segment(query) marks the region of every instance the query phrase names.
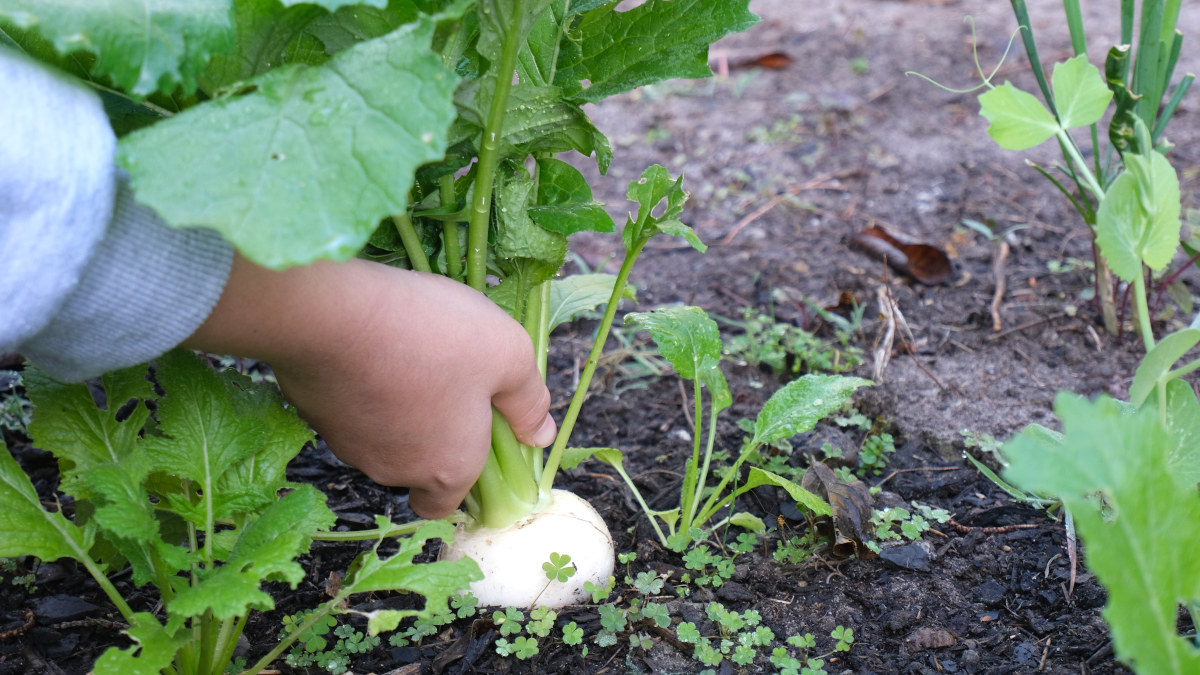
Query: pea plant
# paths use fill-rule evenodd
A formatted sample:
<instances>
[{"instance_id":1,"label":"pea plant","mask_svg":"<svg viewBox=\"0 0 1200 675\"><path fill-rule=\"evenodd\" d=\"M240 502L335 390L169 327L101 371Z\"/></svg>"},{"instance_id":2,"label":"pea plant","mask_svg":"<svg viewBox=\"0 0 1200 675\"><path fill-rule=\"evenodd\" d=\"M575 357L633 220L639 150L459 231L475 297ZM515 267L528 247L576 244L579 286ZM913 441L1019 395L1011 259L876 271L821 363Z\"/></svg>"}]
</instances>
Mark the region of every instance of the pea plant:
<instances>
[{"instance_id":1,"label":"pea plant","mask_svg":"<svg viewBox=\"0 0 1200 675\"><path fill-rule=\"evenodd\" d=\"M1025 0L1010 0L1041 100L1008 82L996 87L975 61L986 91L978 97L982 115L991 122L987 132L1004 150L1026 150L1054 138L1062 151L1063 161L1054 172L1036 164L1030 164L1065 196L1089 228L1095 242L1096 295L1107 332L1117 335L1120 325L1113 264L1099 238L1114 231L1099 222L1114 215L1100 210L1107 192L1129 168L1127 158L1142 153L1144 143L1166 155L1172 147L1164 133L1195 77L1188 73L1172 84L1183 37L1176 29L1181 2L1177 0L1142 0L1122 0L1119 5L1122 43L1107 50L1102 76L1088 63L1088 41L1079 0L1062 0L1074 57L1054 65L1052 77L1047 81ZM1160 240L1155 262L1165 264L1175 249L1175 241ZM1086 154L1071 131L1085 128L1091 151ZM1105 144L1099 127L1105 112L1110 112ZM1200 242L1185 241L1189 254L1200 252ZM1138 133L1139 125L1145 126L1146 133ZM1123 280L1133 276L1117 274Z\"/></svg>"},{"instance_id":2,"label":"pea plant","mask_svg":"<svg viewBox=\"0 0 1200 675\"><path fill-rule=\"evenodd\" d=\"M620 232L624 261L619 274L556 279L572 233L617 229L579 170L556 156L571 151L593 158L602 173L612 159L609 142L588 118L582 106L666 78L708 76L707 45L756 21L746 1L652 0L619 12L617 0L202 0L165 7L129 0L87 5L61 0L18 0L0 5L0 44L77 76L101 94L119 135L117 163L128 173L137 196L172 225L213 227L250 260L273 269L360 255L388 264L446 275L482 291L527 327L544 365L552 327L602 303L607 306L593 350L549 456L517 443L506 425L497 422L489 464L468 498L456 539L509 525L556 503L552 484L634 262L652 236L680 236L702 251L705 246L679 218L685 198L681 180L654 166L631 184L628 196L638 207ZM283 465L307 439L302 425L265 391L172 355L153 372L165 396L148 389L143 368L109 375L105 381L108 404L97 406L83 388L64 388L34 376L34 442L59 456L64 492L75 501L75 520L45 509L8 452L0 456L0 556L74 557L93 575L129 624L133 648L105 652L94 672L218 673L225 670L249 611L272 606L262 581L298 583L304 572L295 560L314 538L381 540L404 535L398 552L383 558L373 549L358 560L333 601L312 612L246 672L258 672L358 592L403 588L426 597L418 617L444 614L447 596L481 577L473 561L453 557L414 569L412 559L430 540L453 540L451 522L391 524L356 533L321 533L333 521L318 491L283 481ZM157 587L165 613L135 610L107 578L127 564L136 584ZM534 556L500 575L529 574L534 594L522 606L546 599L545 550L500 544L493 549ZM597 561L601 572L573 575L583 589L604 587L613 553L584 554L553 534L537 538L577 561ZM367 634L394 629L405 613L371 614Z\"/></svg>"},{"instance_id":3,"label":"pea plant","mask_svg":"<svg viewBox=\"0 0 1200 675\"><path fill-rule=\"evenodd\" d=\"M1094 214L1095 242L1108 268L1131 288L1137 328L1146 352L1133 379L1128 403L1105 396L1092 400L1061 392L1054 402L1062 433L1033 424L1002 448L1009 462L1003 476L1020 490L1061 499L1085 544L1089 567L1109 591L1104 616L1110 625L1117 657L1140 672L1191 672L1200 668L1200 649L1176 630L1176 616L1181 605L1192 613L1193 626L1200 617L1200 560L1195 551L1200 531L1200 445L1200 405L1193 387L1182 378L1200 368L1200 358L1176 365L1200 340L1200 320L1159 338L1155 334L1147 299L1146 272L1162 272L1180 248L1181 187L1161 132L1192 77L1188 75L1165 106L1160 108L1183 39L1174 29L1179 2L1143 2L1139 35L1130 81L1130 48L1122 45L1109 50L1104 74L1087 61L1077 3L1066 2L1076 56L1055 67L1049 84L1041 83L1048 105L1007 83L980 96L990 134L1003 146L1023 150L1055 137L1070 159L1068 173L1087 195L1076 202L1083 212ZM1094 127L1115 102L1109 133L1116 155L1109 164L1085 162L1068 131L1077 127ZM1121 2L1122 38L1132 44L1134 1ZM1032 34L1022 29L1029 47ZM1024 4L1013 0L1020 15Z\"/></svg>"}]
</instances>

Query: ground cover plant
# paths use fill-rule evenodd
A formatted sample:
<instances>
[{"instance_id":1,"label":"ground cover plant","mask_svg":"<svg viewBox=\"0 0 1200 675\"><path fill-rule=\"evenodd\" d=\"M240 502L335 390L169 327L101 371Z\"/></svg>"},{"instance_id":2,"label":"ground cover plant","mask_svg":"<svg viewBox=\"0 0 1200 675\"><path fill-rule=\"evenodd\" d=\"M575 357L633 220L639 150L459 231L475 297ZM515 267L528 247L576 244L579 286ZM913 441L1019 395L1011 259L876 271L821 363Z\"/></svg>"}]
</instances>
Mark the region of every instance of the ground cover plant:
<instances>
[{"instance_id":1,"label":"ground cover plant","mask_svg":"<svg viewBox=\"0 0 1200 675\"><path fill-rule=\"evenodd\" d=\"M57 3L4 8L6 44L81 75L106 96L122 133L118 155L140 198L173 224L213 226L255 262L276 268L357 254L420 271L441 273L479 289L526 326L544 361L551 328L601 304L607 305L591 355L550 456L520 445L498 417L489 464L470 494L455 537L447 522L394 524L381 516L374 529L341 536L321 534L334 522L318 491L283 480L285 461L308 440L294 416L262 428L257 418L283 415L279 402L243 380L215 375L182 354L162 358L153 371L158 397L141 367L109 376L98 404L82 385L62 389L32 370L26 385L37 412L30 436L58 456L76 520L45 510L6 454L6 498L15 504L1 554L75 559L89 571L127 621L134 648L106 652L96 663L96 673L164 669L178 673L224 672L251 610L274 607L263 582L299 583L304 571L295 561L316 537L376 540L376 547L357 560L323 606L287 619L280 643L247 668L257 673L299 640L305 649L288 653L292 664L344 668L346 653L370 648L377 633L394 629L404 617L443 614L451 594L469 583L482 602L494 605L567 604L609 577L613 554L605 525L585 502L577 502L552 532L533 527L568 499L550 489L634 263L652 237L676 235L703 251L704 245L678 217L686 197L679 180L655 165L630 185L627 197L638 206L621 231L624 254L621 272L551 283L566 257L566 237L580 231L611 232L615 227L578 170L553 156L572 149L607 167L611 150L579 106L656 80L709 74L705 53L711 40L754 23L744 3L651 2L617 13L615 2L452 2L342 3L214 2L171 13L138 16L135 4L82 13ZM321 634L351 594L398 588L424 595L424 609L368 612L368 640L349 630L330 650ZM759 444L800 431L799 414L809 427L862 382L836 379L775 405ZM733 493L697 512L714 440L711 430L702 471L692 460L680 551L711 516L753 485L783 485L809 508L828 508L805 489L762 471ZM153 584L167 609L165 621L131 607L106 578L128 562L136 585ZM440 561L411 566L429 539L455 540ZM468 548L506 528L531 538L525 543ZM704 364L710 390L720 378L718 342ZM229 420L247 397L259 405L241 428ZM564 532L599 534L599 549L580 548ZM377 553L381 541L400 536L400 548L388 557ZM494 556L532 555L494 566ZM91 445L85 440L89 427L104 430ZM717 489L736 478L737 462ZM89 421L73 428L73 415Z\"/></svg>"},{"instance_id":2,"label":"ground cover plant","mask_svg":"<svg viewBox=\"0 0 1200 675\"><path fill-rule=\"evenodd\" d=\"M1054 402L1062 433L1034 424L1002 448L1006 478L1020 488L1061 500L1086 544L1088 563L1110 592L1105 618L1111 624L1116 655L1139 672L1191 672L1200 667L1195 628L1200 596L1195 534L1200 526L1200 500L1195 489L1200 477L1200 451L1194 441L1200 410L1195 389L1181 378L1200 368L1200 359L1174 365L1200 342L1199 322L1156 338L1147 291L1147 274L1162 274L1181 246L1181 195L1178 174L1169 160L1171 147L1164 134L1169 120L1190 86L1193 77L1187 74L1167 98L1183 37L1175 28L1180 3L1155 1L1120 3L1122 44L1108 50L1104 73L1087 61L1087 43L1078 1L1064 1L1075 56L1054 66L1050 83L1045 82L1025 2L1012 0L1022 37L1046 105L1008 82L990 88L978 98L992 138L1005 149L1026 150L1056 137L1068 163L1059 169L1070 179L1075 192L1039 168L1067 197L1094 230L1097 278L1106 325L1115 331L1117 318L1106 270L1128 285L1134 309L1134 325L1146 352L1129 387L1128 403L1104 396L1092 401L1066 392ZM1069 130L1090 127L1092 163L1086 161ZM1104 114L1111 113L1108 123L1109 154L1102 159L1097 130ZM1176 622L1180 607L1189 612L1192 626L1181 636Z\"/></svg>"},{"instance_id":3,"label":"ground cover plant","mask_svg":"<svg viewBox=\"0 0 1200 675\"><path fill-rule=\"evenodd\" d=\"M686 176L690 198L683 218L711 248L703 257L668 239L650 241L632 275L641 311L676 304L700 305L717 316L739 317L746 306L786 323L807 326L804 301L831 306L844 290L867 307L854 341L869 362L852 373L870 378L873 342L882 324L874 299L883 283L912 328L911 352L899 344L881 380L856 392L855 409L798 437L762 449L769 470L799 482L803 457L841 451L827 460L841 476L867 435L891 433L894 443L880 474L863 474L880 510L930 505L953 515L910 543L894 519L881 557L839 561L804 539L809 529L785 492L763 488L739 497L737 510L755 514L769 526L745 552L739 530L705 541L687 560L659 545L647 519L618 475L593 462L562 473L555 483L586 497L604 516L621 554L609 596L560 610L546 638L524 630L533 613L519 606L521 630L500 636L493 607L470 614L452 598L455 618L406 622L369 652L348 655L353 672L502 670L513 673L634 671L697 672L705 668L675 631L632 613L632 600L664 605L674 627L690 621L715 650L731 639L730 653L753 638L756 657L747 672L776 672L796 660L825 657L826 672L967 672L1121 673L1100 614L1106 595L1082 557L1073 576L1061 522L1016 501L961 460L960 428L1004 439L1031 420L1054 426L1048 414L1053 389L1123 397L1141 348L1129 332L1121 343L1105 335L1088 299L1090 269L1070 263L1091 259L1091 246L1062 193L1021 164L1025 156L1052 167L1054 143L1022 153L1002 152L985 133L974 96L941 92L902 73L915 67L943 82L968 81L971 51L960 18L970 12L979 22L981 60L995 64L1014 25L1008 4L911 0L750 0L763 22L711 50L714 70L725 52L728 78L654 86L610 98L587 111L612 142L611 180L595 178L591 161L573 161L588 178L597 201L621 205L628 183L655 162ZM119 616L88 576L69 562L39 562L25 556L0 573L0 673L86 672L105 647L128 647ZM692 442L679 376L638 378L605 355L571 444L622 448L624 467L655 509L673 509ZM255 657L276 641L285 620L328 602L327 589L365 545L317 539L300 561L308 573L296 588L269 582L276 610L251 613L244 633ZM303 449L287 470L289 480L313 484L326 494L340 531L372 527L375 513L403 513L402 494L372 484L319 447ZM841 243L874 221L945 248L962 276L943 286L914 285ZM734 403L722 413L713 463L725 467L750 433L736 419L753 420L778 383L765 371L728 358L722 365ZM559 418L587 358L595 324L585 320L557 328L547 368ZM1195 105L1189 95L1177 109L1170 133L1186 206L1196 187ZM989 312L995 245L953 226L967 217L1011 235L998 332ZM5 432L9 446L47 504L55 502L56 463L18 432ZM1072 53L1056 7L1031 6L1043 56L1058 62ZM580 270L617 272L615 242L583 233L571 239ZM762 615L755 629L723 630L706 612L712 601L742 618L752 608ZM323 659L337 660L337 631L366 633L366 619L348 613L324 634ZM1084 7L1090 36L1119 36L1116 17L1093 3ZM380 591L350 602L359 612L406 605L397 595ZM1017 53L1001 73L1028 92L1038 88ZM152 604L125 574L112 581L136 606ZM645 353L645 338L623 325L619 350ZM57 608L73 598L99 606L79 617ZM854 630L850 652L834 652L837 626ZM299 641L275 662L281 672L326 672L286 662ZM500 638L520 643L525 659L495 653ZM1200 17L1184 3L1179 26L1191 36ZM770 52L787 67L747 66L750 58ZM1151 300L1155 328L1178 327ZM783 197L722 245L734 226L775 201ZM760 141L754 132L777 124L789 133ZM1187 41L1178 69L1195 70L1196 58ZM767 626L776 642L758 648L755 633ZM15 576L33 576L34 593L13 582ZM1194 272L1179 277L1190 294L1197 289ZM776 543L797 539L775 562ZM728 658L712 671L743 670Z\"/></svg>"}]
</instances>

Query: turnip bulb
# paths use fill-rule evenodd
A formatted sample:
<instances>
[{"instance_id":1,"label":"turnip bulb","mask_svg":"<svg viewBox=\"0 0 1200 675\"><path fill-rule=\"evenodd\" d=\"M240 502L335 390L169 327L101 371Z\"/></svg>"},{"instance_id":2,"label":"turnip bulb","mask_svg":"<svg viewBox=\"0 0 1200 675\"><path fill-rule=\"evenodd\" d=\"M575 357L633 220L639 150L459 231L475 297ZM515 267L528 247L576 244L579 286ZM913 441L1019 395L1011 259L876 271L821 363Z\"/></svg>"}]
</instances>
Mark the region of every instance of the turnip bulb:
<instances>
[{"instance_id":1,"label":"turnip bulb","mask_svg":"<svg viewBox=\"0 0 1200 675\"><path fill-rule=\"evenodd\" d=\"M597 587L604 587L613 573L615 565L613 540L602 518L588 502L568 491L555 489L546 507L503 529L485 528L470 529L460 524L452 544L444 547L438 557L448 561L468 556L477 562L484 575L482 580L472 583L470 589L483 606L518 607L543 606L553 608L582 603L590 597L583 584L590 581ZM551 553L568 554L577 572L564 582L548 579L542 565L549 560Z\"/></svg>"}]
</instances>

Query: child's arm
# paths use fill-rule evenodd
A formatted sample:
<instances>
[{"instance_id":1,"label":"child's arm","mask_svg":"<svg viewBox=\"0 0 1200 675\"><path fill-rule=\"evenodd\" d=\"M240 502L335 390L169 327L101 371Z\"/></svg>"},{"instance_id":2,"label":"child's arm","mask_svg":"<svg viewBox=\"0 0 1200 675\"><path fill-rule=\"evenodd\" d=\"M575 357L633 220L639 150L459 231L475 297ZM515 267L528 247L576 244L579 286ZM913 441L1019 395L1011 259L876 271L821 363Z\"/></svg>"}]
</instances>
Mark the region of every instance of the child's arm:
<instances>
[{"instance_id":1,"label":"child's arm","mask_svg":"<svg viewBox=\"0 0 1200 675\"><path fill-rule=\"evenodd\" d=\"M261 359L270 363L285 394L339 457L381 484L410 486L410 505L422 517L439 518L455 509L480 473L489 449L493 405L508 419L519 440L538 447L552 443L556 427L548 412L550 396L538 372L531 341L521 326L479 292L443 277L400 270L361 260L339 263L322 262L275 273L237 257L226 289L209 319L183 344L188 347Z\"/></svg>"}]
</instances>

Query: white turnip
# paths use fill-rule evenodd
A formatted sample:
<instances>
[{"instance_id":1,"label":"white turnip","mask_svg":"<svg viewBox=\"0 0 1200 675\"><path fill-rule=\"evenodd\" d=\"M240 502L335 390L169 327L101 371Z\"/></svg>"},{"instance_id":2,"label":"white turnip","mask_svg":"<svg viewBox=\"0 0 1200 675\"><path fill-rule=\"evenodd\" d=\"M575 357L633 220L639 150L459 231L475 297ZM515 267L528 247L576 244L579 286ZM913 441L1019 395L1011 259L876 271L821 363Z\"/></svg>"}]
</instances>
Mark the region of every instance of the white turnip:
<instances>
[{"instance_id":1,"label":"white turnip","mask_svg":"<svg viewBox=\"0 0 1200 675\"><path fill-rule=\"evenodd\" d=\"M568 491L554 489L546 507L504 528L475 528L459 527L453 544L443 548L439 557L447 561L469 556L478 563L484 575L483 579L472 584L470 589L482 605L519 608L536 606L557 607L582 603L590 596L583 585L589 581L598 587L606 585L614 569L614 543L603 520L588 502ZM548 579L542 565L549 560L551 553L568 554L577 572L564 582Z\"/></svg>"}]
</instances>

